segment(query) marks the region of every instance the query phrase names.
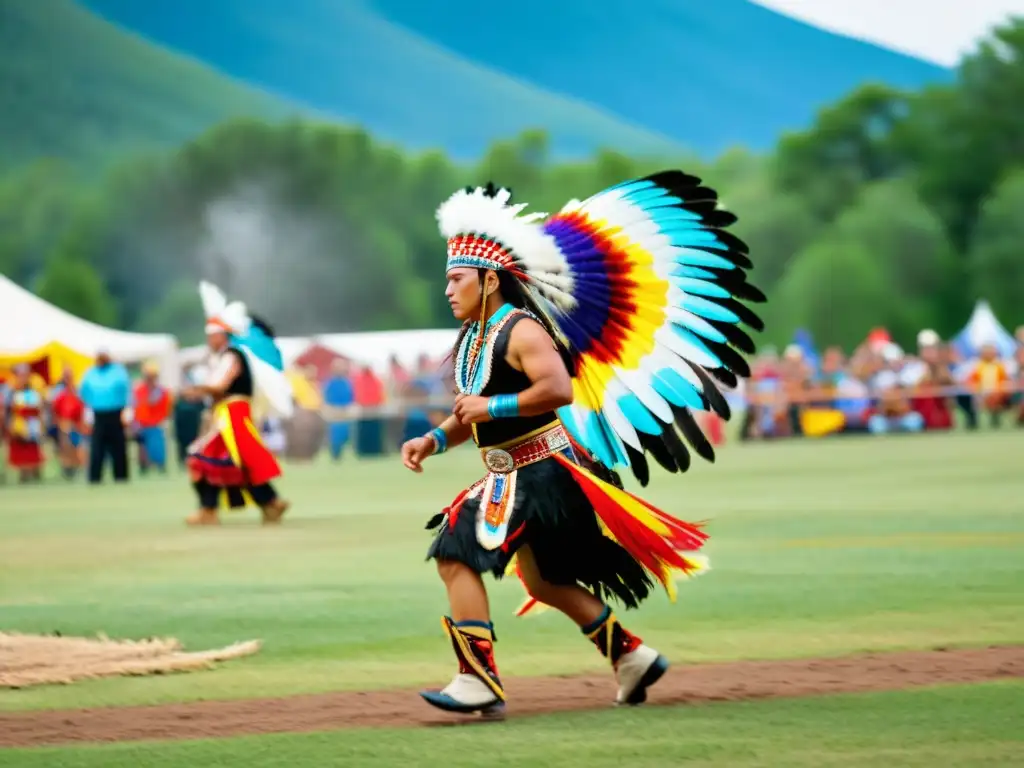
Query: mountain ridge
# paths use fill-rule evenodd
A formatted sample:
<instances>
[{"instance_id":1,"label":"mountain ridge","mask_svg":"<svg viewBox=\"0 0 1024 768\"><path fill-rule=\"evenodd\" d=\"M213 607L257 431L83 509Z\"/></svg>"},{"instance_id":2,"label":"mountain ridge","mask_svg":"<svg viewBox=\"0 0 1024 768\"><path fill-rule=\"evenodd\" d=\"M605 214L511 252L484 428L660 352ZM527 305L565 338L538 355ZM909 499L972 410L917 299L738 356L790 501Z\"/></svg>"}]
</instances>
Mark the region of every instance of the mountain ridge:
<instances>
[{"instance_id":1,"label":"mountain ridge","mask_svg":"<svg viewBox=\"0 0 1024 768\"><path fill-rule=\"evenodd\" d=\"M148 0L81 0L86 6L172 49L184 50L230 74L331 113L347 116L381 137L414 148L439 146L456 155L477 155L491 141L534 127L546 128L559 155L589 153L601 145L632 153L690 148L708 157L738 143L759 151L769 149L784 131L806 127L817 110L865 82L877 81L901 88L915 88L950 77L949 70L873 44L827 31L746 0L644 0L604 0L599 5L578 0L520 0L514 5L486 4L473 0L344 0L293 0L284 15L277 0Z\"/></svg>"}]
</instances>

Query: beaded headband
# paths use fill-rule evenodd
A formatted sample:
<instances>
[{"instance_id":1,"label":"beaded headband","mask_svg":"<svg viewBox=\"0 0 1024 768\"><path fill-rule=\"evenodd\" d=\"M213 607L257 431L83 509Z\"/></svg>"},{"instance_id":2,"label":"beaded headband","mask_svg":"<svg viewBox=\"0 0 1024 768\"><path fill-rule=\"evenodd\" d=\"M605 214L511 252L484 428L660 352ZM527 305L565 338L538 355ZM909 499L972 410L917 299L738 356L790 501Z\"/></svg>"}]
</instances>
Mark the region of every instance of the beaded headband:
<instances>
[{"instance_id":1,"label":"beaded headband","mask_svg":"<svg viewBox=\"0 0 1024 768\"><path fill-rule=\"evenodd\" d=\"M521 274L520 270L516 267L511 251L495 240L484 236L473 234L463 234L447 239L447 256L446 271L464 267L510 271Z\"/></svg>"}]
</instances>

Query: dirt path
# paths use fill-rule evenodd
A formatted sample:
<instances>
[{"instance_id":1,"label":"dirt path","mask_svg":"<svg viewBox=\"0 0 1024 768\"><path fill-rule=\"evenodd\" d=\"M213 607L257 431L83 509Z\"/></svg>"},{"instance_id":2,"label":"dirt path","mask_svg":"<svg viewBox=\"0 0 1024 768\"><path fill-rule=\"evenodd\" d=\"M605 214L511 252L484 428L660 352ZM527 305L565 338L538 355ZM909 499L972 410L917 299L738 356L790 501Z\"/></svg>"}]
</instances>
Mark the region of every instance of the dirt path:
<instances>
[{"instance_id":1,"label":"dirt path","mask_svg":"<svg viewBox=\"0 0 1024 768\"><path fill-rule=\"evenodd\" d=\"M0 747L29 746L132 740L181 739L289 732L305 732L364 727L437 726L476 721L469 717L450 716L429 708L413 690L302 695L276 699L204 702L158 706L0 714ZM938 684L969 683L1009 678L1024 678L1024 646L960 650L874 654L839 658L676 666L650 692L651 705L728 701L898 689ZM610 674L559 678L523 678L507 680L509 718L561 711L609 708L614 695L614 684Z\"/></svg>"}]
</instances>

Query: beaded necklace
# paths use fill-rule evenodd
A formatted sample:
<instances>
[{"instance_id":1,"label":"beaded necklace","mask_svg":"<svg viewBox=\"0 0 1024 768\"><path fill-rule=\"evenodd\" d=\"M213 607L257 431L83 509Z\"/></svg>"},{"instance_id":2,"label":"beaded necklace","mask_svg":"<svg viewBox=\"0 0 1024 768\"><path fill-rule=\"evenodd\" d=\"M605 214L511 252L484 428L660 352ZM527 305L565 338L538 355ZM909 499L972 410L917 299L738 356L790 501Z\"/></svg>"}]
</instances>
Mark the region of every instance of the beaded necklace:
<instances>
[{"instance_id":1,"label":"beaded necklace","mask_svg":"<svg viewBox=\"0 0 1024 768\"><path fill-rule=\"evenodd\" d=\"M456 381L459 391L464 394L479 395L487 385L493 361L494 340L511 317L519 313L511 304L505 303L486 322L483 334L479 334L479 325L475 323L468 329L461 342L456 360Z\"/></svg>"}]
</instances>

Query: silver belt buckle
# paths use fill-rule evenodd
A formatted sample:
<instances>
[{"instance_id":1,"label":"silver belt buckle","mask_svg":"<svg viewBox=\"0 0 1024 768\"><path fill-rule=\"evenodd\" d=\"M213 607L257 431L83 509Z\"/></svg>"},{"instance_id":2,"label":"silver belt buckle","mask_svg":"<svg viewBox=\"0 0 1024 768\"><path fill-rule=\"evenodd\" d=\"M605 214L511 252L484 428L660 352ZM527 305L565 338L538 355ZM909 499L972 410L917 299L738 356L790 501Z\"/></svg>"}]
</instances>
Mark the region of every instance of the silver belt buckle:
<instances>
[{"instance_id":1,"label":"silver belt buckle","mask_svg":"<svg viewBox=\"0 0 1024 768\"><path fill-rule=\"evenodd\" d=\"M501 449L489 449L485 455L485 463L490 471L499 474L506 474L512 471L515 467L514 459L510 453Z\"/></svg>"}]
</instances>

